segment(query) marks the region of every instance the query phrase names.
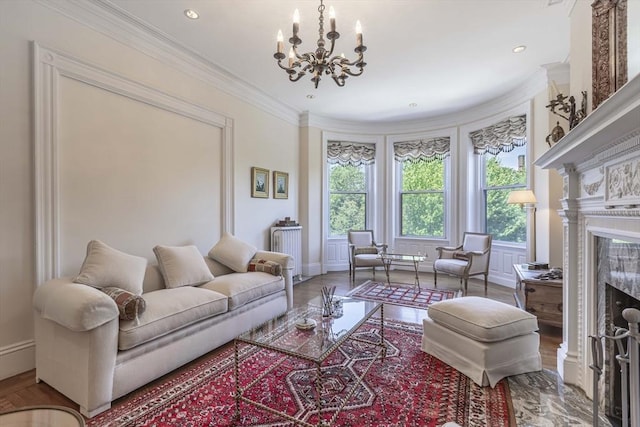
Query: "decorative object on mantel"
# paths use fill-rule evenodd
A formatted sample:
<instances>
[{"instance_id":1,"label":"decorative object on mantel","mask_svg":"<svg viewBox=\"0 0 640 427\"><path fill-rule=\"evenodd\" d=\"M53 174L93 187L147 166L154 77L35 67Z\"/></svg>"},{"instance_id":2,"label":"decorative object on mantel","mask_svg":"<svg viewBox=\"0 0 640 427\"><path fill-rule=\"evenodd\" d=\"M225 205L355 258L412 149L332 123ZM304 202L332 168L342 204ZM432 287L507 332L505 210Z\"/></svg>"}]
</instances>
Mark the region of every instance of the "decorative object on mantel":
<instances>
[{"instance_id":1,"label":"decorative object on mantel","mask_svg":"<svg viewBox=\"0 0 640 427\"><path fill-rule=\"evenodd\" d=\"M299 226L299 222L298 224L294 219L293 221L290 217L286 217L282 220L280 220L274 225L277 227L284 227Z\"/></svg>"},{"instance_id":2,"label":"decorative object on mantel","mask_svg":"<svg viewBox=\"0 0 640 427\"><path fill-rule=\"evenodd\" d=\"M557 93L556 99L551 99L546 107L554 114L568 121L570 130L572 129L581 121L586 117L587 92L582 90L582 100L580 109L576 111L576 104L574 96L567 97L561 93ZM555 127L550 136L554 134L554 132L558 134L561 132L564 137L564 132L561 127L558 131ZM559 122L557 122L557 127L559 127ZM549 137L547 137L547 142L549 142Z\"/></svg>"},{"instance_id":3,"label":"decorative object on mantel","mask_svg":"<svg viewBox=\"0 0 640 427\"><path fill-rule=\"evenodd\" d=\"M322 0L320 0L319 13L319 37L316 51L299 54L296 48L303 42L298 36L300 16L296 8L293 17L293 33L289 41L292 45L288 55L288 66L281 65L286 56L283 51L284 47L282 30L278 30L277 41L277 51L274 55L279 67L286 71L291 82L297 81L308 72L313 74L312 80L317 88L323 74L330 75L337 85L343 87L348 76L357 76L361 75L366 64L363 55L367 48L363 45L362 31L360 21L356 21L356 40L357 44L354 50L358 56L354 61L350 61L342 54L333 56L335 41L341 36L336 30L335 12L331 6L329 10L329 16L330 30L325 34L330 43L329 51L325 48L324 29L324 13L325 7Z\"/></svg>"},{"instance_id":4,"label":"decorative object on mantel","mask_svg":"<svg viewBox=\"0 0 640 427\"><path fill-rule=\"evenodd\" d=\"M565 133L562 127L560 125L558 120L556 126L552 129L551 133L545 139L549 146L551 148L552 144L558 142L565 134Z\"/></svg>"},{"instance_id":5,"label":"decorative object on mantel","mask_svg":"<svg viewBox=\"0 0 640 427\"><path fill-rule=\"evenodd\" d=\"M605 100L624 85L628 80L627 69L627 0L597 0L592 3L592 107L593 111Z\"/></svg>"}]
</instances>

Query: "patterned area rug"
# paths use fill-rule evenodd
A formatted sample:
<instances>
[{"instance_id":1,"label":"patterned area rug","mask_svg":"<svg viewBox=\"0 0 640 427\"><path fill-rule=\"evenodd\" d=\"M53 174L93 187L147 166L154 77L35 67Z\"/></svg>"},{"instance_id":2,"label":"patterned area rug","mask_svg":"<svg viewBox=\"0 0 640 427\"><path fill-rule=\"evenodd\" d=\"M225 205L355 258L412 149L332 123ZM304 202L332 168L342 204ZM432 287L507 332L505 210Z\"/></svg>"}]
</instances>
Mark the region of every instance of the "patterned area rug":
<instances>
[{"instance_id":1,"label":"patterned area rug","mask_svg":"<svg viewBox=\"0 0 640 427\"><path fill-rule=\"evenodd\" d=\"M500 381L495 388L479 387L466 377L444 363L420 350L422 333L421 325L393 322L385 323L384 337L389 347L385 361L376 361L357 390L338 417L334 426L374 426L379 427L440 426L450 420L464 426L515 426L508 381ZM286 422L264 411L242 404L240 421L234 421L234 380L233 345L228 345L215 355L204 357L196 364L158 386L142 388L114 405L112 409L88 421L87 426L270 426L292 426L292 422ZM317 423L318 417L308 399L315 399L314 369L306 363L268 351L241 345L240 380L244 385L265 369L274 370L250 390L251 397L307 422ZM327 360L322 398L330 406L338 405L353 382L353 376L359 373L371 357L366 345L353 341L348 341ZM368 321L354 335L373 341L379 339L379 321ZM329 418L331 413L323 413L322 417Z\"/></svg>"},{"instance_id":2,"label":"patterned area rug","mask_svg":"<svg viewBox=\"0 0 640 427\"><path fill-rule=\"evenodd\" d=\"M400 284L392 283L388 286L386 282L376 282L370 280L357 287L349 292L349 296L356 298L361 299L416 308L425 309L432 303L444 300L459 297L462 291L430 289L423 287L418 291L418 288L410 284Z\"/></svg>"}]
</instances>

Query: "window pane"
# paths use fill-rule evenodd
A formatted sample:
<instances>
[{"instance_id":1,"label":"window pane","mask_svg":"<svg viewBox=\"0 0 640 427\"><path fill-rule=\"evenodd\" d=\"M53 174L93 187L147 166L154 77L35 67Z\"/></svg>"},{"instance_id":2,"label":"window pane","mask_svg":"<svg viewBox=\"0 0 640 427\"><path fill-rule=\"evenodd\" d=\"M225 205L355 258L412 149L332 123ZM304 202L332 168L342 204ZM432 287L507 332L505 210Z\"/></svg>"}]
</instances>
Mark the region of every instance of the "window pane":
<instances>
[{"instance_id":1,"label":"window pane","mask_svg":"<svg viewBox=\"0 0 640 427\"><path fill-rule=\"evenodd\" d=\"M485 171L486 173L485 184L487 188L509 185L526 183L526 146L521 147L515 147L511 152L498 154L494 156L489 154L485 154Z\"/></svg>"},{"instance_id":2,"label":"window pane","mask_svg":"<svg viewBox=\"0 0 640 427\"><path fill-rule=\"evenodd\" d=\"M401 234L405 236L444 237L444 193L423 193L421 194L401 194L401 216L402 220L401 229Z\"/></svg>"},{"instance_id":3,"label":"window pane","mask_svg":"<svg viewBox=\"0 0 640 427\"><path fill-rule=\"evenodd\" d=\"M329 192L366 192L366 181L365 166L363 165L358 166L333 164L329 166L330 175L329 178Z\"/></svg>"},{"instance_id":4,"label":"window pane","mask_svg":"<svg viewBox=\"0 0 640 427\"><path fill-rule=\"evenodd\" d=\"M359 230L366 229L366 218L365 214L366 202L366 195L361 193L353 194L330 194L329 199L329 229L330 236L339 236L346 235L349 229L357 229Z\"/></svg>"},{"instance_id":5,"label":"window pane","mask_svg":"<svg viewBox=\"0 0 640 427\"><path fill-rule=\"evenodd\" d=\"M486 190L486 208L487 206L486 229L487 233L492 234L494 240L518 243L522 243L526 241L526 212L519 205L507 204L507 198L512 189L503 189L499 190Z\"/></svg>"},{"instance_id":6,"label":"window pane","mask_svg":"<svg viewBox=\"0 0 640 427\"><path fill-rule=\"evenodd\" d=\"M419 162L402 162L402 191L408 191L431 190L442 191L444 188L444 161L439 160L428 162L423 161Z\"/></svg>"}]
</instances>

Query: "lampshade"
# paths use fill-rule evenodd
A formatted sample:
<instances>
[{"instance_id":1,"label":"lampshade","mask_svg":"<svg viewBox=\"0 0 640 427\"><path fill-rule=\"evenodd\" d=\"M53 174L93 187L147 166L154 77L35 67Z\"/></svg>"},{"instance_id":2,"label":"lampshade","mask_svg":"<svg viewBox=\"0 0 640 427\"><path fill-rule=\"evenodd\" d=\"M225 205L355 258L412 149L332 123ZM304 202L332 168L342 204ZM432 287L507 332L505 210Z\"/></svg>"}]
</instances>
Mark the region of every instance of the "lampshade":
<instances>
[{"instance_id":1,"label":"lampshade","mask_svg":"<svg viewBox=\"0 0 640 427\"><path fill-rule=\"evenodd\" d=\"M529 190L514 190L509 194L507 202L509 204L518 204L522 205L527 204L533 204L537 203L537 201L533 191Z\"/></svg>"}]
</instances>

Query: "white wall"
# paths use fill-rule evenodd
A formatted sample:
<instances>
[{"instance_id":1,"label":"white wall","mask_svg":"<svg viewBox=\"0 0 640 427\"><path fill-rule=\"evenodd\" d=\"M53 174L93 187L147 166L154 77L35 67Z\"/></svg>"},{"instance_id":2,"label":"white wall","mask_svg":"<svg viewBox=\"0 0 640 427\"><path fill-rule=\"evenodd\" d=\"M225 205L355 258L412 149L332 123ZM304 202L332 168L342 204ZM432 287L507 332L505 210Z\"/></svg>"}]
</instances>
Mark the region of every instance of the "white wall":
<instances>
[{"instance_id":1,"label":"white wall","mask_svg":"<svg viewBox=\"0 0 640 427\"><path fill-rule=\"evenodd\" d=\"M215 87L209 79L197 77L203 74L202 69L194 71L192 64L167 61L147 51L144 43L138 43L132 38L125 44L112 34L107 35L48 7L58 2L40 3L28 0L0 0L0 142L0 379L33 368L33 330L31 301L35 284L34 244L35 234L33 116L32 41L79 59L120 77L167 95L221 114L233 120L232 186L234 204L229 207L231 230L238 236L261 248L268 248L269 228L278 218L298 216L298 128L295 124L272 115ZM250 198L250 166L289 172L291 185L288 200ZM97 125L86 123L94 114L72 105L79 100L70 100L69 108L63 111L64 137L79 130L86 131ZM72 145L66 145L62 167L83 160L66 157L80 154ZM221 230L202 230L202 235L214 240ZM140 106L119 104L122 115ZM116 111L105 112L105 122L109 123L116 116ZM77 120L78 127L73 127L74 116L84 112L90 116ZM215 181L218 176L213 169L205 179ZM221 187L219 183L211 182L214 193ZM188 125L190 136L197 132L194 126ZM206 139L212 139L208 128L202 136ZM165 124L177 130L177 124L170 121ZM82 98L91 96L86 93L75 93ZM176 203L185 195L176 195ZM99 131L109 133L108 127ZM91 161L100 162L99 156ZM81 178L64 175L71 179ZM72 92L65 90L65 96ZM206 247L204 240L200 245Z\"/></svg>"}]
</instances>

